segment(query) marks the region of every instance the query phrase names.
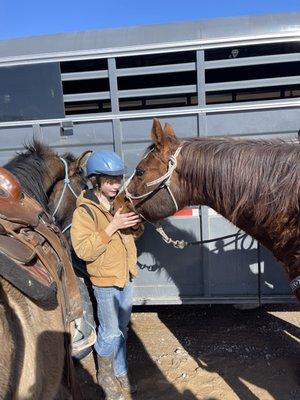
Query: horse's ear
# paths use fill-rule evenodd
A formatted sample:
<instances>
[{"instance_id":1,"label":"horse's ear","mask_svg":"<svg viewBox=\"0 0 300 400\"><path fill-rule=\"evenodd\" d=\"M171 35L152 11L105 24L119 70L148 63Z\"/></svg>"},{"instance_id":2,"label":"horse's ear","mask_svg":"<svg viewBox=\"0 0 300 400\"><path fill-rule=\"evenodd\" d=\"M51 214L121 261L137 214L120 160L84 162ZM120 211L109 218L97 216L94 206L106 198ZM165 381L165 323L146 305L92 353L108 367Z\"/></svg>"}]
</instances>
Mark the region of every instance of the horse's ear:
<instances>
[{"instance_id":1,"label":"horse's ear","mask_svg":"<svg viewBox=\"0 0 300 400\"><path fill-rule=\"evenodd\" d=\"M77 167L79 167L84 168L87 161L92 152L92 150L88 150L84 152L83 152L80 157L76 160Z\"/></svg>"},{"instance_id":2,"label":"horse's ear","mask_svg":"<svg viewBox=\"0 0 300 400\"><path fill-rule=\"evenodd\" d=\"M153 141L157 148L159 148L163 145L164 139L164 135L165 135L159 120L160 119L154 118L151 132L151 137Z\"/></svg>"},{"instance_id":3,"label":"horse's ear","mask_svg":"<svg viewBox=\"0 0 300 400\"><path fill-rule=\"evenodd\" d=\"M175 136L173 137L177 136L175 134L175 132L171 124L167 123L165 123L164 128L164 133L169 136Z\"/></svg>"}]
</instances>

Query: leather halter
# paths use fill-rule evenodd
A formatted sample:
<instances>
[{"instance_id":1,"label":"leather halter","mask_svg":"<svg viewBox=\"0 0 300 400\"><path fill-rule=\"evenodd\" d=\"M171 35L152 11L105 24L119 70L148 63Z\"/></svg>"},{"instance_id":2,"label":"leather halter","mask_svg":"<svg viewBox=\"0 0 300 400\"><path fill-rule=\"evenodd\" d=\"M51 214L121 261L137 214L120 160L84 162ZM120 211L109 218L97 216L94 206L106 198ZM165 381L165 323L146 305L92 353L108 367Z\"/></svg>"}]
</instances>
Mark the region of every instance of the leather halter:
<instances>
[{"instance_id":1,"label":"leather halter","mask_svg":"<svg viewBox=\"0 0 300 400\"><path fill-rule=\"evenodd\" d=\"M130 202L135 211L138 205L144 202L151 197L161 189L166 188L172 200L175 207L175 212L178 211L178 205L170 187L171 183L171 178L173 173L177 166L177 158L183 146L179 146L173 155L170 156L168 162L168 168L166 173L157 179L147 183L146 184L147 187L151 187L157 185L154 189L147 192L141 195L137 196L132 195L129 191L128 186L135 174L135 171L125 183L123 188L126 197ZM147 157L154 149L151 149L144 157L145 160ZM140 212L136 211L145 221L146 219ZM142 200L135 204L133 200Z\"/></svg>"}]
</instances>

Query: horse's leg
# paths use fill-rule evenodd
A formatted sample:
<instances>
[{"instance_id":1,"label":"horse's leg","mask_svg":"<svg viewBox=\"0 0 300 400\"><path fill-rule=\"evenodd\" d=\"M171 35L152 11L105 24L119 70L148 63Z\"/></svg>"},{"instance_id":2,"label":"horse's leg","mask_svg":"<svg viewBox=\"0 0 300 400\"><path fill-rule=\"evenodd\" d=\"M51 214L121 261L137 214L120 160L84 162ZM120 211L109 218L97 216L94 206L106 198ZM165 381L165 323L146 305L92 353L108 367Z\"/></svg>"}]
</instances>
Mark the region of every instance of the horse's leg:
<instances>
[{"instance_id":1,"label":"horse's leg","mask_svg":"<svg viewBox=\"0 0 300 400\"><path fill-rule=\"evenodd\" d=\"M20 379L22 366L22 362L24 355L24 338L22 332L22 327L18 318L13 309L10 307L7 294L5 289L10 286L7 282L0 278L0 335L2 342L0 348L0 399L6 399L13 398L18 386Z\"/></svg>"},{"instance_id":2,"label":"horse's leg","mask_svg":"<svg viewBox=\"0 0 300 400\"><path fill-rule=\"evenodd\" d=\"M1 318L4 322L1 326L1 337L5 337L5 346L0 346L0 362L3 366L0 376L1 388L0 394L7 392L13 395L6 397L0 395L0 398L12 398L36 400L52 400L58 397L63 376L65 360L65 333L60 306L44 309L39 307L6 281L1 280ZM64 394L60 399L68 399L69 396Z\"/></svg>"},{"instance_id":3,"label":"horse's leg","mask_svg":"<svg viewBox=\"0 0 300 400\"><path fill-rule=\"evenodd\" d=\"M71 339L69 334L65 333L65 349L67 345L69 349L66 355L64 367L63 375L57 396L55 399L60 400L83 400L83 398L80 387L79 383L76 376L75 366L71 354Z\"/></svg>"}]
</instances>

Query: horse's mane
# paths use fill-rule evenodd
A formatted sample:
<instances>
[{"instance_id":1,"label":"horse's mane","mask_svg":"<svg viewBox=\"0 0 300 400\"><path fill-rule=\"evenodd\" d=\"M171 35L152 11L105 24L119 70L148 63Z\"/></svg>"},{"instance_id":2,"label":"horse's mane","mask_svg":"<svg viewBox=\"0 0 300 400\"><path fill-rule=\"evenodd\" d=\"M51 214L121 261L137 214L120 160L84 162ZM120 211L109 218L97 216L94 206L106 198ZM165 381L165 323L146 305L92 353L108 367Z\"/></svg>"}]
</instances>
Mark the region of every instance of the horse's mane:
<instances>
[{"instance_id":1,"label":"horse's mane","mask_svg":"<svg viewBox=\"0 0 300 400\"><path fill-rule=\"evenodd\" d=\"M279 220L287 223L291 215L299 216L300 184L300 144L279 140L257 140L222 137L223 138L204 138L187 140L183 145L182 153L183 158L180 176L184 181L186 193L192 200L200 196L199 188L204 188L201 196L209 200L214 199L214 208L236 224L241 214L245 215L245 210L249 210L254 216L256 222L265 225L273 223ZM293 221L298 225L300 221Z\"/></svg>"},{"instance_id":2,"label":"horse's mane","mask_svg":"<svg viewBox=\"0 0 300 400\"><path fill-rule=\"evenodd\" d=\"M55 156L55 152L48 146L33 138L32 143L24 145L26 152L19 152L14 158L4 165L4 167L15 175L19 180L23 190L25 193L34 198L47 210L48 208L48 196L44 189L44 177L49 173L46 162L47 158Z\"/></svg>"}]
</instances>

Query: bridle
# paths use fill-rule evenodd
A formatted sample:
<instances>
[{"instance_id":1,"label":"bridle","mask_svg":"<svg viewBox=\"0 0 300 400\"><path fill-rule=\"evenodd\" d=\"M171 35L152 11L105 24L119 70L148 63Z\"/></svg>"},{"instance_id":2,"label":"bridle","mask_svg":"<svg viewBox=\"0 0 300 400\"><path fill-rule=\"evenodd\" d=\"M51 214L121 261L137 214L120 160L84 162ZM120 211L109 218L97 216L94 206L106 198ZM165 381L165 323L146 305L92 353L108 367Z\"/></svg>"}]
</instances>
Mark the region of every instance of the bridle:
<instances>
[{"instance_id":1,"label":"bridle","mask_svg":"<svg viewBox=\"0 0 300 400\"><path fill-rule=\"evenodd\" d=\"M64 180L64 185L62 190L60 196L59 200L51 216L55 222L55 216L58 211L60 207L65 194L67 188L70 190L76 199L78 198L78 196L75 192L70 183L68 167L68 165L65 159L61 157L60 156L60 160L63 162L65 175ZM72 224L68 224L62 231L62 233L65 233L70 228Z\"/></svg>"},{"instance_id":2,"label":"bridle","mask_svg":"<svg viewBox=\"0 0 300 400\"><path fill-rule=\"evenodd\" d=\"M160 177L150 182L146 183L146 187L151 187L157 185L155 188L139 196L135 196L129 192L128 187L136 172L134 172L124 184L123 189L126 197L130 202L134 210L145 220L149 222L140 212L136 210L137 206L143 203L150 198L161 189L166 188L173 202L175 208L175 212L179 211L178 210L178 205L175 197L170 187L172 175L174 171L177 167L177 158L182 148L181 144L176 150L174 154L169 156L167 172ZM153 147L142 159L146 159L150 153L155 149ZM134 200L142 200L136 203L135 204Z\"/></svg>"}]
</instances>

